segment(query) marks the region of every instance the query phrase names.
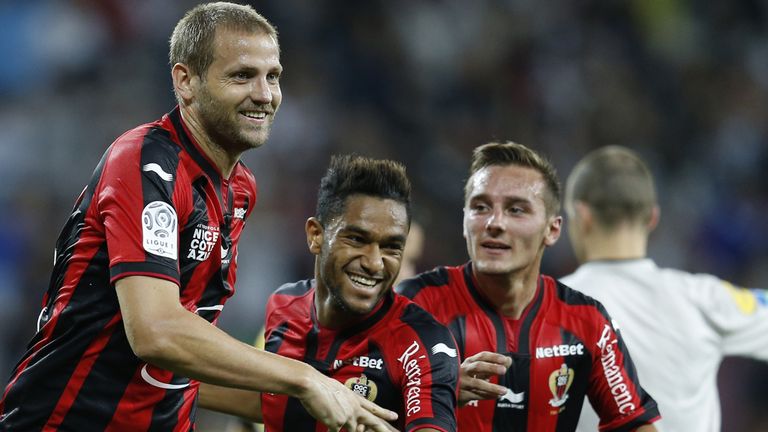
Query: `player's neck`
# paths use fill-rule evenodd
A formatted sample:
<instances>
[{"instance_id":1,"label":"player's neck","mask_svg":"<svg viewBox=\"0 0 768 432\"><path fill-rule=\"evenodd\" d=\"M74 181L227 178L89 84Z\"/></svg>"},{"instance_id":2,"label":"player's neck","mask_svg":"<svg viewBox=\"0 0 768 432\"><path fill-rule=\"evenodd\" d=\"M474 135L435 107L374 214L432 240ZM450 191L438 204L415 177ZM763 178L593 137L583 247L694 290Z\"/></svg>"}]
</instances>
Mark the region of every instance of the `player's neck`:
<instances>
[{"instance_id":1,"label":"player's neck","mask_svg":"<svg viewBox=\"0 0 768 432\"><path fill-rule=\"evenodd\" d=\"M584 238L584 261L637 259L645 257L647 252L647 232L641 228L623 227L610 232L595 232Z\"/></svg>"},{"instance_id":2,"label":"player's neck","mask_svg":"<svg viewBox=\"0 0 768 432\"><path fill-rule=\"evenodd\" d=\"M208 158L216 167L223 178L228 179L233 171L234 167L240 159L242 152L228 152L221 146L215 143L211 136L205 130L205 129L194 113L185 107L181 107L180 111L185 124L195 141Z\"/></svg>"},{"instance_id":3,"label":"player's neck","mask_svg":"<svg viewBox=\"0 0 768 432\"><path fill-rule=\"evenodd\" d=\"M539 274L538 266L532 271L519 272L514 274L498 274L500 275L475 273L475 278L477 282L477 288L496 309L504 316L514 319L520 318L524 310L533 299L538 285Z\"/></svg>"}]
</instances>

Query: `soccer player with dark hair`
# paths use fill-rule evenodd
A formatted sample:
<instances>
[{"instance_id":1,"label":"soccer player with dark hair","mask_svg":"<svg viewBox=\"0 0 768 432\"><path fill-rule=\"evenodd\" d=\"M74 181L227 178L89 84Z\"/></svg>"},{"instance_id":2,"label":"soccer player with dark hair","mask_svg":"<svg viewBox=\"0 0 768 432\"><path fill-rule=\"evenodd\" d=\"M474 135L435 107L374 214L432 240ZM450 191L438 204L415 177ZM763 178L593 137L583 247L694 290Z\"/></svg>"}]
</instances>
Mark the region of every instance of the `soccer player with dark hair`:
<instances>
[{"instance_id":1,"label":"soccer player with dark hair","mask_svg":"<svg viewBox=\"0 0 768 432\"><path fill-rule=\"evenodd\" d=\"M397 291L413 299L450 328L457 341L462 360L460 386L459 430L477 432L518 431L557 432L574 430L586 395L598 406L605 430L655 431L651 423L659 417L655 402L642 388L618 330L600 303L539 272L544 249L557 241L561 233L560 188L555 171L549 162L532 150L519 143L487 143L475 149L465 191L463 231L471 261L463 265L440 267L403 282L397 287Z\"/></svg>"},{"instance_id":2,"label":"soccer player with dark hair","mask_svg":"<svg viewBox=\"0 0 768 432\"><path fill-rule=\"evenodd\" d=\"M369 411L393 419L395 414L386 412L305 364L256 349L227 335L212 324L235 289L238 241L258 196L253 174L239 160L244 151L264 145L282 98L279 81L282 68L276 29L249 6L220 2L199 5L191 10L177 23L170 41L171 74L178 106L160 119L126 132L109 147L76 204L57 241L53 271L38 320L38 331L13 372L0 404L0 431L186 431L193 430L199 381L253 390L287 394L299 399L310 412L335 431L343 427L352 430L364 425L383 432L388 425Z\"/></svg>"},{"instance_id":3,"label":"soccer player with dark hair","mask_svg":"<svg viewBox=\"0 0 768 432\"><path fill-rule=\"evenodd\" d=\"M315 257L315 278L281 286L269 299L266 320L266 350L306 362L319 371L343 383L362 397L399 413L398 431L455 431L459 363L455 343L450 331L416 304L393 292L392 285L399 271L410 225L410 185L402 165L388 160L377 160L356 156L334 157L320 185L316 215L307 220L305 228L309 250ZM252 398L238 398L234 392L209 393L206 387L201 393L205 404L239 407L232 414L248 417L258 421L262 413L266 430L287 432L321 430L303 408L300 399L263 392L259 407ZM250 407L233 402L238 400L249 400Z\"/></svg>"},{"instance_id":4,"label":"soccer player with dark hair","mask_svg":"<svg viewBox=\"0 0 768 432\"><path fill-rule=\"evenodd\" d=\"M658 267L646 254L649 235L660 219L652 172L634 151L618 146L608 146L592 151L575 166L566 183L565 209L570 225L569 234L576 257L582 264L574 273L561 279L565 283L603 302L622 327L622 334L633 356L644 385L659 403L663 418L659 423L659 430L674 432L720 432L721 414L717 384L717 373L724 356L737 355L768 361L768 293L764 290L739 288L714 276ZM578 431L595 431L600 420L591 407L585 404Z\"/></svg>"}]
</instances>

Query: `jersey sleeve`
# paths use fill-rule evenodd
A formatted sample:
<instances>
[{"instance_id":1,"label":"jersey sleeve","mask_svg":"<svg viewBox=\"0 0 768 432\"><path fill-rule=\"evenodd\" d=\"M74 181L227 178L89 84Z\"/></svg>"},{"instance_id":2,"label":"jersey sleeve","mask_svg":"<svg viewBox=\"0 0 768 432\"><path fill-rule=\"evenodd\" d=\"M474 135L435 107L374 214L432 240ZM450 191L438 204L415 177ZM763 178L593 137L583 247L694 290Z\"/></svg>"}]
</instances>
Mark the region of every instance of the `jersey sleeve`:
<instances>
[{"instance_id":1,"label":"jersey sleeve","mask_svg":"<svg viewBox=\"0 0 768 432\"><path fill-rule=\"evenodd\" d=\"M456 416L459 368L458 355L455 342L448 329L430 318L400 332L394 339L398 341L392 353L395 357L395 369L402 393L404 412L405 432L417 431L423 428L431 428L445 432L453 432L457 430Z\"/></svg>"},{"instance_id":2,"label":"jersey sleeve","mask_svg":"<svg viewBox=\"0 0 768 432\"><path fill-rule=\"evenodd\" d=\"M104 228L110 267L110 278L113 283L120 278L132 275L143 275L157 277L179 283L179 223L180 205L175 199L174 191L179 175L177 168L179 163L178 150L173 144L154 141L146 137L146 131L140 129L129 132L114 143L108 156L97 191L98 197L97 211Z\"/></svg>"},{"instance_id":3,"label":"jersey sleeve","mask_svg":"<svg viewBox=\"0 0 768 432\"><path fill-rule=\"evenodd\" d=\"M594 338L589 342L592 354L592 366L589 380L588 395L591 404L600 418L600 431L629 431L645 424L649 424L660 418L659 411L654 399L641 387L635 367L617 327L601 304L595 305L600 312L594 323Z\"/></svg>"},{"instance_id":4,"label":"jersey sleeve","mask_svg":"<svg viewBox=\"0 0 768 432\"><path fill-rule=\"evenodd\" d=\"M768 360L768 292L764 289L749 289L737 287L730 283L708 275L697 275L700 279L696 291L691 293L696 297L695 301L700 304L707 319L722 338L721 342L724 355L734 355L750 357L763 360Z\"/></svg>"}]
</instances>

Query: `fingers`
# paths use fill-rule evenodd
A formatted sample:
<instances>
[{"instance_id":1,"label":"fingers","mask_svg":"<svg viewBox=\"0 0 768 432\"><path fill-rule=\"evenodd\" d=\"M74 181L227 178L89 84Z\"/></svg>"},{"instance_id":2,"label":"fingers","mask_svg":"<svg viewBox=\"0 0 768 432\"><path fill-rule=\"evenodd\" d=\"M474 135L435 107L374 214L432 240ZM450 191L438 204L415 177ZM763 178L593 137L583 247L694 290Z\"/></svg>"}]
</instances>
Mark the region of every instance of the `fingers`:
<instances>
[{"instance_id":1,"label":"fingers","mask_svg":"<svg viewBox=\"0 0 768 432\"><path fill-rule=\"evenodd\" d=\"M459 404L463 405L473 400L497 399L507 393L507 388L503 386L482 379L470 377L460 380Z\"/></svg>"},{"instance_id":2,"label":"fingers","mask_svg":"<svg viewBox=\"0 0 768 432\"><path fill-rule=\"evenodd\" d=\"M378 417L374 416L369 413L365 412L359 419L359 425L362 426L362 430L366 431L383 432L388 432L392 430L388 423Z\"/></svg>"},{"instance_id":3,"label":"fingers","mask_svg":"<svg viewBox=\"0 0 768 432\"><path fill-rule=\"evenodd\" d=\"M506 394L507 388L503 386L490 382L490 378L494 376L503 375L512 363L512 358L498 353L484 351L469 357L462 362L460 369L460 381L459 404L463 406L467 403L473 400L496 399Z\"/></svg>"},{"instance_id":4,"label":"fingers","mask_svg":"<svg viewBox=\"0 0 768 432\"><path fill-rule=\"evenodd\" d=\"M503 386L489 382L489 381L478 379L469 379L468 382L461 386L461 390L481 395L483 399L497 398L507 393L507 388Z\"/></svg>"},{"instance_id":5,"label":"fingers","mask_svg":"<svg viewBox=\"0 0 768 432\"><path fill-rule=\"evenodd\" d=\"M495 364L503 366L505 369L511 366L512 362L511 357L501 354L494 352L484 351L476 354L467 358L464 362L483 362Z\"/></svg>"},{"instance_id":6,"label":"fingers","mask_svg":"<svg viewBox=\"0 0 768 432\"><path fill-rule=\"evenodd\" d=\"M395 421L398 417L397 413L383 408L376 404L361 397L361 406L366 410L375 416L382 419L389 421Z\"/></svg>"},{"instance_id":7,"label":"fingers","mask_svg":"<svg viewBox=\"0 0 768 432\"><path fill-rule=\"evenodd\" d=\"M493 376L502 375L506 372L506 367L498 364L483 362L477 362L473 363L465 363L461 365L460 372L462 380L466 380L469 378L479 378L477 379L485 380Z\"/></svg>"}]
</instances>

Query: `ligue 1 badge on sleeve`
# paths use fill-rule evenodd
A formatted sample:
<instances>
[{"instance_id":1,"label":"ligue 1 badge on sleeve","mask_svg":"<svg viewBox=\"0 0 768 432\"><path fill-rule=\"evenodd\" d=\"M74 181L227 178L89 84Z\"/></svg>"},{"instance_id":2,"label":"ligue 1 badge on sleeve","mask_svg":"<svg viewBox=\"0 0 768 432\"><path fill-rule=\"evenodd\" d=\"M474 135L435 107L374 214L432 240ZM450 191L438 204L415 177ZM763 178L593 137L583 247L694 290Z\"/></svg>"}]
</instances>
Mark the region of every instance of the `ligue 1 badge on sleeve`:
<instances>
[{"instance_id":1,"label":"ligue 1 badge on sleeve","mask_svg":"<svg viewBox=\"0 0 768 432\"><path fill-rule=\"evenodd\" d=\"M549 387L554 397L548 401L552 407L559 408L563 406L568 398L568 391L574 379L574 370L568 367L567 364L563 363L560 368L552 372L549 377ZM553 411L552 414L556 414L563 411L564 407L560 409Z\"/></svg>"},{"instance_id":2,"label":"ligue 1 badge on sleeve","mask_svg":"<svg viewBox=\"0 0 768 432\"><path fill-rule=\"evenodd\" d=\"M377 394L377 386L374 381L369 380L365 374L363 374L359 377L351 377L345 382L345 386L352 390L354 392L364 397L370 401L375 401Z\"/></svg>"},{"instance_id":3,"label":"ligue 1 badge on sleeve","mask_svg":"<svg viewBox=\"0 0 768 432\"><path fill-rule=\"evenodd\" d=\"M142 212L142 222L143 244L144 250L155 255L176 260L178 247L177 238L177 215L174 208L167 203L162 201L153 201L145 206Z\"/></svg>"}]
</instances>

